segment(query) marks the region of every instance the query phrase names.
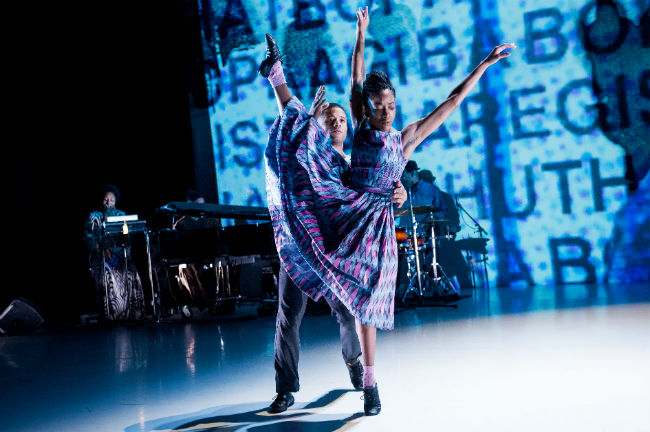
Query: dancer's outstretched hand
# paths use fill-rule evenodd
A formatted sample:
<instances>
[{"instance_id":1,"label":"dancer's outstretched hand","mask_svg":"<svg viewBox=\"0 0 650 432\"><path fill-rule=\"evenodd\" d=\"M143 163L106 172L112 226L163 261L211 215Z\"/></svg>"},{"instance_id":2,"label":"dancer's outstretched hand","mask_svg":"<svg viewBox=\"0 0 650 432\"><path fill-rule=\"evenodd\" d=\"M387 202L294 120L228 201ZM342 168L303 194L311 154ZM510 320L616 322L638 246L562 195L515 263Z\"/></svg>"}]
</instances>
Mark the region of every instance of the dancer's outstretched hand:
<instances>
[{"instance_id":1,"label":"dancer's outstretched hand","mask_svg":"<svg viewBox=\"0 0 650 432\"><path fill-rule=\"evenodd\" d=\"M511 55L510 51L503 51L506 49L515 49L516 45L513 43L506 43L497 46L493 49L483 61L488 66L492 65L502 59Z\"/></svg>"},{"instance_id":2,"label":"dancer's outstretched hand","mask_svg":"<svg viewBox=\"0 0 650 432\"><path fill-rule=\"evenodd\" d=\"M316 119L318 119L326 108L330 105L327 102L325 98L325 87L321 85L316 93L316 94L308 114L312 116Z\"/></svg>"},{"instance_id":3,"label":"dancer's outstretched hand","mask_svg":"<svg viewBox=\"0 0 650 432\"><path fill-rule=\"evenodd\" d=\"M359 8L356 13L357 19L357 31L363 33L365 32L369 24L369 19L368 6L364 7L366 8Z\"/></svg>"}]
</instances>

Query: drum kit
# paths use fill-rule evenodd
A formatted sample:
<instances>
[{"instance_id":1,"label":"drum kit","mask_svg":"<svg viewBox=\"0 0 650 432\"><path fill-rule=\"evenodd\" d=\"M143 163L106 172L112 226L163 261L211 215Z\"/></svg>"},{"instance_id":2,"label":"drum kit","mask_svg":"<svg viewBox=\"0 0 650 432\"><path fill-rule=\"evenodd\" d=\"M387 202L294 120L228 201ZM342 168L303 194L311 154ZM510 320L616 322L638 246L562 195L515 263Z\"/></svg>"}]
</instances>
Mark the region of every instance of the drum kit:
<instances>
[{"instance_id":1,"label":"drum kit","mask_svg":"<svg viewBox=\"0 0 650 432\"><path fill-rule=\"evenodd\" d=\"M446 225L447 220L436 218L434 213L440 210L433 206L413 206L411 202L407 208L394 210L394 217L410 216L410 224L409 228L401 227L396 227L396 239L398 247L398 254L406 258L406 275L409 283L401 296L401 302L405 303L409 295L414 295L420 304L426 296L433 298L459 295L459 287L445 273L438 261L438 241L442 239L452 239L453 237L447 225L445 234L439 234L441 227ZM416 215L427 215L418 221Z\"/></svg>"}]
</instances>

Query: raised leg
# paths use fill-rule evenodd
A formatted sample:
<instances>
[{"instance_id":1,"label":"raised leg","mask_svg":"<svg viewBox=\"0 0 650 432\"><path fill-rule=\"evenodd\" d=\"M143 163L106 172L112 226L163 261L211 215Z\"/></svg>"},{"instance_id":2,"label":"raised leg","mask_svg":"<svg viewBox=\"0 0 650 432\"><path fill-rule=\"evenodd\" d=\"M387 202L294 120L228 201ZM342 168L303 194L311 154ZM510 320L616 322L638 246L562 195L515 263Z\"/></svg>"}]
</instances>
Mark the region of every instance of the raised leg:
<instances>
[{"instance_id":1,"label":"raised leg","mask_svg":"<svg viewBox=\"0 0 650 432\"><path fill-rule=\"evenodd\" d=\"M266 56L259 66L258 71L262 76L268 79L274 90L280 113L282 113L292 96L291 92L287 86L282 67L282 55L272 35L266 33Z\"/></svg>"},{"instance_id":2,"label":"raised leg","mask_svg":"<svg viewBox=\"0 0 650 432\"><path fill-rule=\"evenodd\" d=\"M280 114L284 111L284 109L292 97L291 91L285 83L284 83L274 88L274 91Z\"/></svg>"}]
</instances>

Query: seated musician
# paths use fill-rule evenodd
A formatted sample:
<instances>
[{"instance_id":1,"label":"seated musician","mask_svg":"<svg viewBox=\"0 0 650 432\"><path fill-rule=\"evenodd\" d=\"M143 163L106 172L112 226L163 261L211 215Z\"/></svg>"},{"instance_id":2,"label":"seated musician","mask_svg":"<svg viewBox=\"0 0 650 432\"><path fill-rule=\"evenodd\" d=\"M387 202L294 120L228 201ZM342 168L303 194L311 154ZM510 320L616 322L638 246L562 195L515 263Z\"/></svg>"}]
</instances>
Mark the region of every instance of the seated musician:
<instances>
[{"instance_id":1,"label":"seated musician","mask_svg":"<svg viewBox=\"0 0 650 432\"><path fill-rule=\"evenodd\" d=\"M435 178L428 169L421 173L428 173L430 176L425 175L420 179L418 166L416 162L411 160L407 163L402 176L402 182L407 190L408 194L407 200L403 206L404 209L408 209L412 203L413 207L426 206L434 206L433 215L421 214L416 215L416 220L420 222L426 219L428 220L432 217L438 220L446 220L448 205L441 190L434 184ZM403 227L410 227L412 224L411 216L407 215L400 218L398 224ZM425 226L420 226L420 233L429 228Z\"/></svg>"},{"instance_id":2,"label":"seated musician","mask_svg":"<svg viewBox=\"0 0 650 432\"><path fill-rule=\"evenodd\" d=\"M130 245L123 243L121 236L109 236L105 234L103 224L109 216L124 216L125 212L118 210L115 206L120 197L119 189L115 185L106 184L101 186L99 193L99 209L90 213L85 224L85 240L90 252L90 269L95 281L98 305L104 318L109 321L119 321L138 320L144 318L144 297L141 280L130 256Z\"/></svg>"},{"instance_id":3,"label":"seated musician","mask_svg":"<svg viewBox=\"0 0 650 432\"><path fill-rule=\"evenodd\" d=\"M436 177L428 170L419 170L416 161L408 161L402 176L402 182L410 193L404 207L408 209L412 198L414 207L429 206L433 207L431 212L427 214L416 214L415 217L418 222L418 235L426 238L424 244L425 250L422 256L422 269L430 269L433 256L431 244L431 226L434 225L438 248L437 261L449 277L455 276L461 287L470 287L471 285L466 263L460 250L455 245L454 238L460 230L460 219L458 210L451 195L441 190L435 183ZM409 231L412 226L412 220L410 214L399 218L399 225ZM400 285L407 283L403 275L404 271L400 268ZM401 267L405 265L402 259Z\"/></svg>"}]
</instances>

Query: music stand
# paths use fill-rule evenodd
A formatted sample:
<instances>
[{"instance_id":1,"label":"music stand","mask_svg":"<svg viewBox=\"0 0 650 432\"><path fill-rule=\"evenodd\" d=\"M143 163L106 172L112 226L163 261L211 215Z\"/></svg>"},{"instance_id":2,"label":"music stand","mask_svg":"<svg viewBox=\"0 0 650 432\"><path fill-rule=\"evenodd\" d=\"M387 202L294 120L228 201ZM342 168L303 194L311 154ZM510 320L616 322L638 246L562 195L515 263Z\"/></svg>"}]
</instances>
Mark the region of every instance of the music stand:
<instances>
[{"instance_id":1,"label":"music stand","mask_svg":"<svg viewBox=\"0 0 650 432\"><path fill-rule=\"evenodd\" d=\"M124 256L124 275L128 274L128 256L126 247L130 244L130 239L129 234L132 232L143 232L145 236L145 240L147 261L149 282L150 282L152 299L151 297L152 313L158 323L160 320L160 313L156 306L158 299L154 286L150 242L149 231L146 225L146 221L138 220L138 215L127 215L123 216L109 216L103 224L104 233L109 236L117 234L126 236L129 241L124 241L122 245ZM105 290L106 297L108 300L108 289L106 286ZM108 302L107 300L106 311L108 317ZM104 260L104 252L102 252Z\"/></svg>"}]
</instances>

